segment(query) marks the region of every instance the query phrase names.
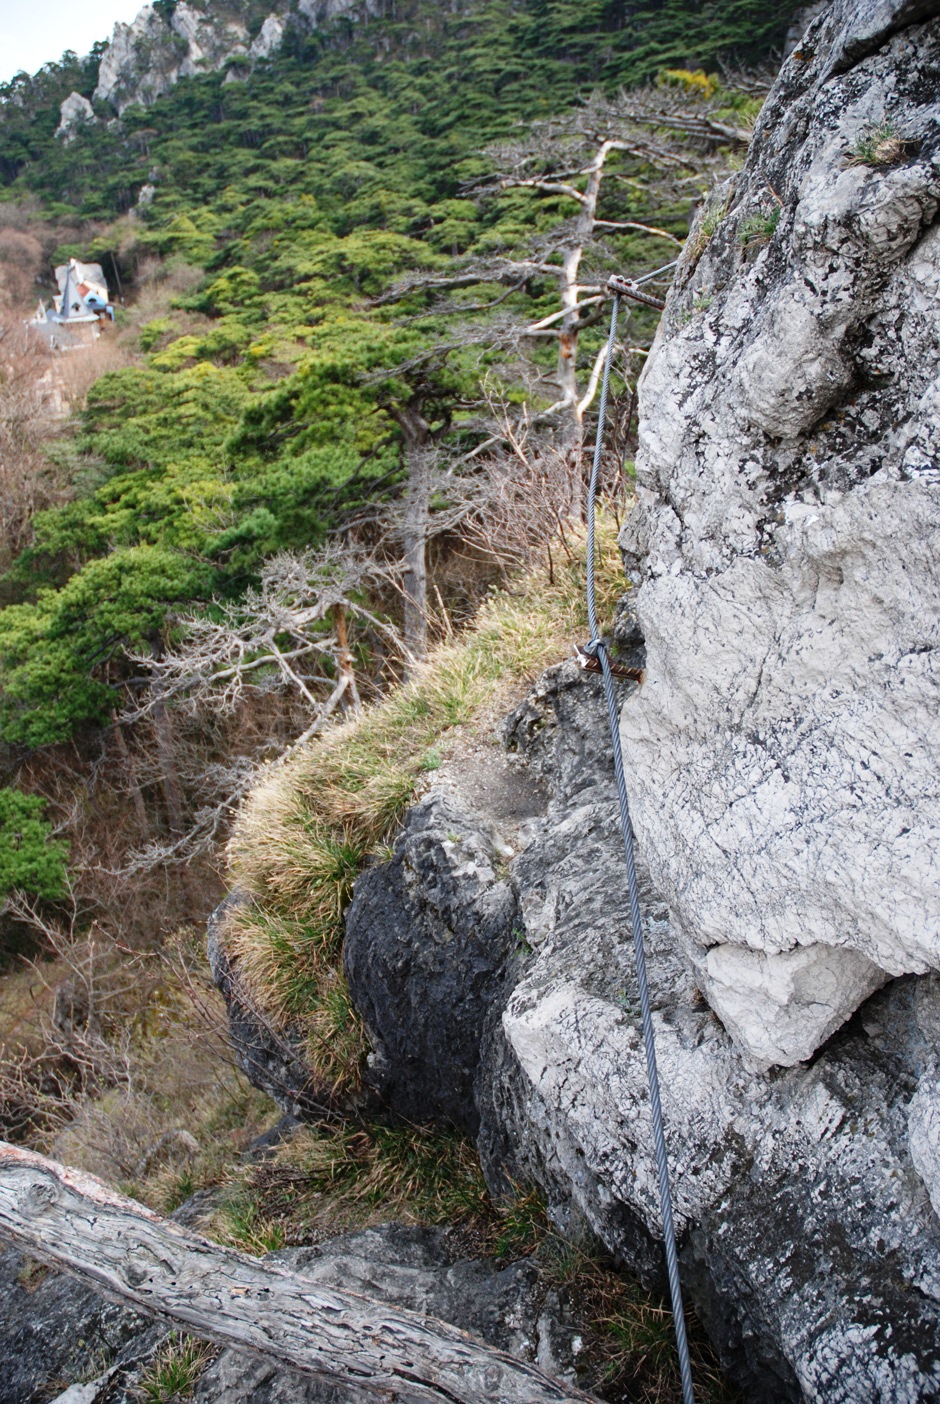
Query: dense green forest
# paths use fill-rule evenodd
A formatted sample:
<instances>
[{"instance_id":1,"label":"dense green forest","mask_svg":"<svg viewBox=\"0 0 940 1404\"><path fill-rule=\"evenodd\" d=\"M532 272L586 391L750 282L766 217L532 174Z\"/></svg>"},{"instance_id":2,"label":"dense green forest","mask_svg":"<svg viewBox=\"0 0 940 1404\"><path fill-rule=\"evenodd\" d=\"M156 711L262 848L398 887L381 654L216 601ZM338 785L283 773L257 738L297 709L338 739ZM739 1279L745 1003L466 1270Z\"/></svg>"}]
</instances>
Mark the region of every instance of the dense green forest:
<instances>
[{"instance_id":1,"label":"dense green forest","mask_svg":"<svg viewBox=\"0 0 940 1404\"><path fill-rule=\"evenodd\" d=\"M107 111L64 141L55 135L60 100L70 92L93 94L100 47L86 60L71 54L0 88L0 174L4 214L23 237L56 228L62 238L47 254L98 259L127 306L118 310L116 367L90 385L69 428L45 454L55 485L32 511L0 579L0 731L7 781L35 784L36 758L68 742L96 754L108 725L131 703L178 636L177 619L196 608L229 621L278 553L322 548L352 521L360 554L382 548L387 589L362 573L339 592L351 611L353 663L391 667L380 638L383 619L407 632L416 545L388 526L424 493L420 553L464 516L496 458L517 453L516 430L524 422L530 458L557 451L580 473L580 446L591 401L605 269L642 273L677 257L693 211L741 148L760 103L760 83L740 76L779 45L791 5L738 0L715 4L487 0L444 7L421 0L391 0L368 15L347 15L312 33L290 25L282 51L255 65L183 80L151 106ZM163 777L140 780L172 832L199 802L167 793L167 736L150 711ZM618 382L629 440L629 398L656 313L635 311ZM430 632L472 612L478 595L441 567ZM343 661L321 648L318 684L329 688ZM357 608L371 587L370 623L356 632ZM314 626L325 639L336 619L324 606ZM389 587L396 548L408 570ZM137 209L145 184L154 198Z\"/></svg>"}]
</instances>

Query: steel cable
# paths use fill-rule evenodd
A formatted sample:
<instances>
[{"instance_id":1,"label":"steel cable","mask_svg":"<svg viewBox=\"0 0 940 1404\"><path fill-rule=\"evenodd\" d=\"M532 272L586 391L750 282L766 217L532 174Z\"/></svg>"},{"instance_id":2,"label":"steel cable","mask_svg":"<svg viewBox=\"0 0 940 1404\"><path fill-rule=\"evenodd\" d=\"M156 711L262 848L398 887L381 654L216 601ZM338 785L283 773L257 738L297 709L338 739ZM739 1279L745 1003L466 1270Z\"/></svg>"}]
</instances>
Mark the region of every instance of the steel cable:
<instances>
[{"instance_id":1,"label":"steel cable","mask_svg":"<svg viewBox=\"0 0 940 1404\"><path fill-rule=\"evenodd\" d=\"M595 597L595 508L602 452L610 374L619 313L619 298L615 295L600 395L596 441L588 497L587 569L587 608L591 638L584 650L599 659L607 705L627 874L628 894L652 1119L655 1156L667 1268L681 1378L684 1404L695 1404L690 1360L681 1289L651 1007L634 850L634 840L621 746L618 708L607 647L599 633Z\"/></svg>"}]
</instances>

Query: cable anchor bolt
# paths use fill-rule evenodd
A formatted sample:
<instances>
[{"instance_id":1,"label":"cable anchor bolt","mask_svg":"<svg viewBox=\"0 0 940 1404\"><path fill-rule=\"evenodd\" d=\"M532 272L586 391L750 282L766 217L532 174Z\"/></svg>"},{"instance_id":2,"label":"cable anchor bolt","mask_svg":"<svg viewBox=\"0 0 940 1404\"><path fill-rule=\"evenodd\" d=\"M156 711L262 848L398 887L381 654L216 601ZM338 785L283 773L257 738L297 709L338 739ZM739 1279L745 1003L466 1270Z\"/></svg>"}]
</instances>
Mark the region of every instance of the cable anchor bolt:
<instances>
[{"instance_id":1,"label":"cable anchor bolt","mask_svg":"<svg viewBox=\"0 0 940 1404\"><path fill-rule=\"evenodd\" d=\"M617 274L613 274L609 278L607 284L607 291L613 295L625 297L649 306L661 311L665 308L665 301L640 289L636 283Z\"/></svg>"},{"instance_id":2,"label":"cable anchor bolt","mask_svg":"<svg viewBox=\"0 0 940 1404\"><path fill-rule=\"evenodd\" d=\"M587 672L599 674L603 671L597 652L601 649L607 650L603 639L592 639L583 646L574 645L574 657L580 668ZM608 666L613 677L642 684L646 675L645 670L632 667L611 661L608 655Z\"/></svg>"}]
</instances>

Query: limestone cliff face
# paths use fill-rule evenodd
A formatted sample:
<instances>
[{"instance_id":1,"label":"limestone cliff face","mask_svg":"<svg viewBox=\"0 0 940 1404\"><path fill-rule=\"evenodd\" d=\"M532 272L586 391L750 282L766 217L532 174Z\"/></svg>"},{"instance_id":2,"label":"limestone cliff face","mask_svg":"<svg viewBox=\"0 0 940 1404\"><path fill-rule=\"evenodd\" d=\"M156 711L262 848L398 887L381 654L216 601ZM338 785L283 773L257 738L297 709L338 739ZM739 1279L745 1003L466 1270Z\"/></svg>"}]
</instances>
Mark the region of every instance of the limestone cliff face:
<instances>
[{"instance_id":1,"label":"limestone cliff face","mask_svg":"<svg viewBox=\"0 0 940 1404\"><path fill-rule=\"evenodd\" d=\"M168 14L147 3L130 24L116 23L111 39L101 59L94 99L108 104L119 114L134 104L149 105L182 78L220 70L236 59L255 61L268 57L280 47L290 21L311 30L351 11L367 14L375 8L370 0L278 0L259 28L248 23L257 8L244 0L218 0L200 7L180 0ZM63 131L75 123L76 113L63 105Z\"/></svg>"},{"instance_id":2,"label":"limestone cliff face","mask_svg":"<svg viewBox=\"0 0 940 1404\"><path fill-rule=\"evenodd\" d=\"M791 54L763 111L744 171L715 195L693 230L641 386L638 506L623 537L640 586L635 605L647 645L648 682L624 709L622 727L638 832L649 868L704 993L741 1049L755 1066L792 1065L810 1056L886 978L940 969L940 417L940 35L936 2L836 0Z\"/></svg>"},{"instance_id":3,"label":"limestone cliff face","mask_svg":"<svg viewBox=\"0 0 940 1404\"><path fill-rule=\"evenodd\" d=\"M118 113L135 104L147 105L168 90L181 78L218 70L236 57L267 57L274 35L279 43L283 32L277 14L270 16L254 43L250 41L248 28L239 7L216 7L208 13L180 0L168 17L150 4L144 6L131 24L117 23L100 63L94 100L108 103Z\"/></svg>"}]
</instances>

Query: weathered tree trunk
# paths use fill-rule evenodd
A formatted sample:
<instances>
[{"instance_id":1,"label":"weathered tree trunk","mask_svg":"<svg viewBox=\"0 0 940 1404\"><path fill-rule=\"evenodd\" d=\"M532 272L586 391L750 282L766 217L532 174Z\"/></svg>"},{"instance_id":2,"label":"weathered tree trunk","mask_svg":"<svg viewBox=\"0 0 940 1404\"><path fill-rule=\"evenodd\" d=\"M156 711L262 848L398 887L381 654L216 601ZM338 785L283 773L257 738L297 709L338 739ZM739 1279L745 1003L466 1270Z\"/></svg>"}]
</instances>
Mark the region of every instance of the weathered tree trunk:
<instances>
[{"instance_id":1,"label":"weathered tree trunk","mask_svg":"<svg viewBox=\"0 0 940 1404\"><path fill-rule=\"evenodd\" d=\"M429 529L432 466L430 425L414 405L390 404L387 409L402 429L408 466L408 484L403 527L404 587L404 643L411 662L419 662L426 656L428 640L427 579L427 545ZM406 676L412 670L406 665Z\"/></svg>"},{"instance_id":2,"label":"weathered tree trunk","mask_svg":"<svg viewBox=\"0 0 940 1404\"><path fill-rule=\"evenodd\" d=\"M111 709L111 718L116 745L127 774L128 782L142 843L147 843L150 839L150 827L143 795L137 777L135 761L127 744L116 709Z\"/></svg>"},{"instance_id":3,"label":"weathered tree trunk","mask_svg":"<svg viewBox=\"0 0 940 1404\"><path fill-rule=\"evenodd\" d=\"M109 1297L131 1304L196 1335L259 1354L286 1367L348 1387L351 1399L396 1399L402 1404L493 1404L571 1404L591 1398L507 1354L483 1345L458 1329L413 1312L383 1305L348 1291L331 1288L199 1238L86 1175L0 1141L0 1233L30 1255L81 1277Z\"/></svg>"},{"instance_id":4,"label":"weathered tree trunk","mask_svg":"<svg viewBox=\"0 0 940 1404\"><path fill-rule=\"evenodd\" d=\"M430 505L431 466L428 451L424 446L408 445L409 469L408 494L406 506L403 550L405 567L404 638L406 648L413 659L419 661L426 656L428 643L427 588L427 547Z\"/></svg>"},{"instance_id":5,"label":"weathered tree trunk","mask_svg":"<svg viewBox=\"0 0 940 1404\"><path fill-rule=\"evenodd\" d=\"M344 711L347 705L357 712L361 707L361 700L356 681L353 656L348 641L346 610L344 603L337 603L332 607L333 618L337 640L337 664L341 679L347 680L343 699Z\"/></svg>"},{"instance_id":6,"label":"weathered tree trunk","mask_svg":"<svg viewBox=\"0 0 940 1404\"><path fill-rule=\"evenodd\" d=\"M152 713L162 785L170 831L174 834L182 834L184 826L183 809L183 793L175 758L174 741L169 713L159 693L160 683L155 679L153 684L154 698ZM151 652L154 659L158 661L162 654L161 644L157 639L151 641Z\"/></svg>"}]
</instances>

